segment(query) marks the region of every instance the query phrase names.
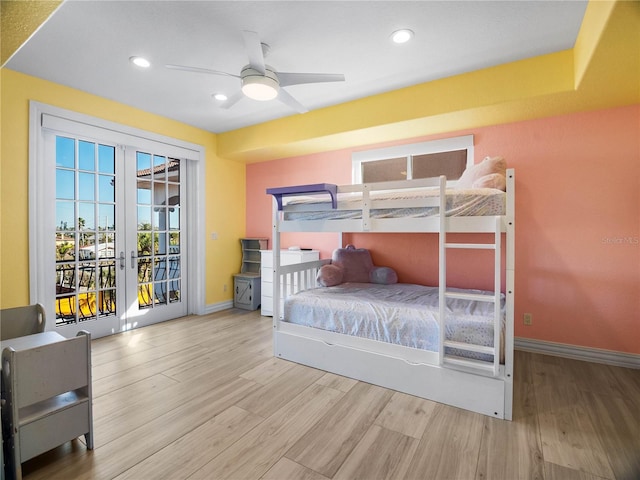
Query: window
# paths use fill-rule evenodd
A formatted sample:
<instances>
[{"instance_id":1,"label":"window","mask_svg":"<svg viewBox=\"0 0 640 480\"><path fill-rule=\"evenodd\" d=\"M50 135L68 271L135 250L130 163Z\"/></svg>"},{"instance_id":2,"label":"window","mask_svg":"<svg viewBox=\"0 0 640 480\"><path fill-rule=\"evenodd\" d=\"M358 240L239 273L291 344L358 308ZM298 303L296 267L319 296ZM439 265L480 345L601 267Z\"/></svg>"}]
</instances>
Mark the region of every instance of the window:
<instances>
[{"instance_id":1,"label":"window","mask_svg":"<svg viewBox=\"0 0 640 480\"><path fill-rule=\"evenodd\" d=\"M448 181L454 181L460 178L465 169L473 164L473 135L445 139L352 153L352 184L388 181L406 180L435 177L445 175Z\"/></svg>"}]
</instances>

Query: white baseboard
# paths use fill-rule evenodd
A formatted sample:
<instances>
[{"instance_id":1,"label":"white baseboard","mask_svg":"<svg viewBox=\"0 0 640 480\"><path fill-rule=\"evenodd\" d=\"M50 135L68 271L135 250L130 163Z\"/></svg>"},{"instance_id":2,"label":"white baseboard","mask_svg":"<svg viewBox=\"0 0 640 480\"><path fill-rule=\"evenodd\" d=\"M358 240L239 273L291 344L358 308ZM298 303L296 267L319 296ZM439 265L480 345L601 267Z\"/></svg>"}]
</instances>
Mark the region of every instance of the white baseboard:
<instances>
[{"instance_id":1,"label":"white baseboard","mask_svg":"<svg viewBox=\"0 0 640 480\"><path fill-rule=\"evenodd\" d=\"M640 355L594 348L571 345L532 339L520 338L516 337L514 340L515 349L525 351L562 357L629 368L640 369Z\"/></svg>"},{"instance_id":2,"label":"white baseboard","mask_svg":"<svg viewBox=\"0 0 640 480\"><path fill-rule=\"evenodd\" d=\"M228 309L233 308L233 300L227 300L227 301L211 304L206 305L205 308L204 315L209 314Z\"/></svg>"}]
</instances>

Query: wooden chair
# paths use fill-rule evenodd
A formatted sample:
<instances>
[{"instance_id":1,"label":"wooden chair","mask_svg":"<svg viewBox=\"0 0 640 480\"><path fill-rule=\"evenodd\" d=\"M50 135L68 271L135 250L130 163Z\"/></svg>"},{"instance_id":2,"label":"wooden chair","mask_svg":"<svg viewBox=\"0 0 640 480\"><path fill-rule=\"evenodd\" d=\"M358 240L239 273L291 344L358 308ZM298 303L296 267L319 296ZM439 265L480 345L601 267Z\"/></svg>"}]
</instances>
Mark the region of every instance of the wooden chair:
<instances>
[{"instance_id":1,"label":"wooden chair","mask_svg":"<svg viewBox=\"0 0 640 480\"><path fill-rule=\"evenodd\" d=\"M0 310L0 340L4 340L43 332L45 328L46 318L44 307L40 304L33 304L35 305L24 306Z\"/></svg>"},{"instance_id":2,"label":"wooden chair","mask_svg":"<svg viewBox=\"0 0 640 480\"><path fill-rule=\"evenodd\" d=\"M16 480L21 478L21 463L45 452L79 436L85 435L87 449L93 449L92 395L91 378L91 338L89 332L81 331L76 337L52 342L30 348L15 349L8 346L2 353L2 377L6 391L6 408L2 409L3 424L9 428L4 437L8 445L6 462L11 465Z\"/></svg>"}]
</instances>

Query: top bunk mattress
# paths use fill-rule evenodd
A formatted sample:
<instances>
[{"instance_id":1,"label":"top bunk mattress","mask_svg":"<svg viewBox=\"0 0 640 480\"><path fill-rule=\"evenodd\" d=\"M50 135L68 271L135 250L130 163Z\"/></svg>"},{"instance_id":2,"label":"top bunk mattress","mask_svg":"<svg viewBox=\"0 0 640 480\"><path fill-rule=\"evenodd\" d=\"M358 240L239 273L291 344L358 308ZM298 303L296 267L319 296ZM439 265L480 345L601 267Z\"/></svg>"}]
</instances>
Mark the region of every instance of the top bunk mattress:
<instances>
[{"instance_id":1,"label":"top bunk mattress","mask_svg":"<svg viewBox=\"0 0 640 480\"><path fill-rule=\"evenodd\" d=\"M370 194L372 205L369 218L418 218L436 216L440 213L437 203L439 196L439 188L427 188L418 190L407 190L376 192ZM284 210L284 219L292 221L297 220L329 220L358 219L362 218L362 195L352 193L338 193L337 209L331 208L331 200L327 198L311 197L301 198L297 197L286 202ZM446 216L498 216L505 215L506 209L506 192L497 189L485 188L475 189L446 189ZM420 205L422 199L427 206Z\"/></svg>"}]
</instances>

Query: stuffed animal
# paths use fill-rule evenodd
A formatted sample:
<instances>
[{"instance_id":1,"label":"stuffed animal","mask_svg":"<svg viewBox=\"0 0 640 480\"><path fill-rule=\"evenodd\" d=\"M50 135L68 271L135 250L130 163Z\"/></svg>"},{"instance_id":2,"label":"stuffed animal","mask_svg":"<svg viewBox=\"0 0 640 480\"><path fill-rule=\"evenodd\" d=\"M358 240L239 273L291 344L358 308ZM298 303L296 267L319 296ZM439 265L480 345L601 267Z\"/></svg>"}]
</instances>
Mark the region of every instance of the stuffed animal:
<instances>
[{"instance_id":1,"label":"stuffed animal","mask_svg":"<svg viewBox=\"0 0 640 480\"><path fill-rule=\"evenodd\" d=\"M386 284L393 284L398 282L396 271L389 267L374 266L369 250L361 248L357 249L352 245L348 245L344 248L336 249L333 253L331 263L323 266L319 271L316 279L319 285L327 287L349 282Z\"/></svg>"}]
</instances>

